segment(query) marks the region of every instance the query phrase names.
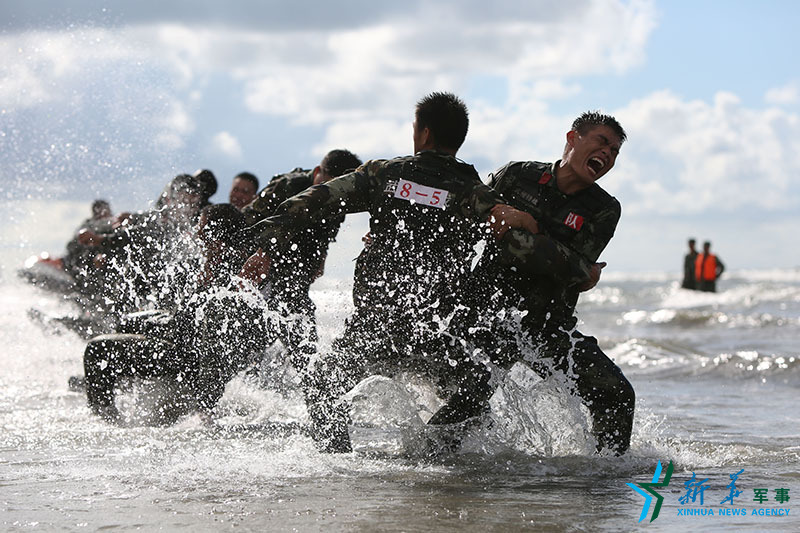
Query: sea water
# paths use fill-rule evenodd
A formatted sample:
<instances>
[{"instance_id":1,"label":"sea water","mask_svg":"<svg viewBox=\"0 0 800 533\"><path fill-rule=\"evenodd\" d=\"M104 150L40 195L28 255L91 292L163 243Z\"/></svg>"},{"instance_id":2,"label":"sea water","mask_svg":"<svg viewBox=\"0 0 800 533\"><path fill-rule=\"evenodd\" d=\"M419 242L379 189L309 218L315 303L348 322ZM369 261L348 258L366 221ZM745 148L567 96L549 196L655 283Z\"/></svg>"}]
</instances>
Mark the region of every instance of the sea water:
<instances>
[{"instance_id":1,"label":"sea water","mask_svg":"<svg viewBox=\"0 0 800 533\"><path fill-rule=\"evenodd\" d=\"M238 377L227 387L215 429L190 415L171 427L111 426L90 414L83 394L67 390L68 377L82 373L83 340L68 330L43 327L27 315L31 307L51 316L73 312L68 302L16 279L13 268L4 268L0 280L0 524L5 531L185 530L190 531L489 531L623 531L646 526L651 530L756 531L798 531L800 523L800 421L800 270L726 272L715 294L682 290L674 273L633 274L605 273L599 286L581 297L579 330L595 336L633 384L637 399L632 448L623 458L594 454L585 410L557 381L543 380L521 365L513 368L492 401L492 411L482 426L470 429L458 453L437 448L438 439L423 424L439 401L426 384L409 375L397 382L375 377L352 394L354 453L323 455L303 433L262 430L268 422L304 423L307 417L292 373L281 364L279 348L269 351L262 378ZM338 334L352 306L348 279L323 278L313 289L323 347ZM669 463L673 470L669 483L654 490L664 498L656 519L650 522L656 504L627 484L663 482ZM662 474L652 479L660 461Z\"/></svg>"}]
</instances>

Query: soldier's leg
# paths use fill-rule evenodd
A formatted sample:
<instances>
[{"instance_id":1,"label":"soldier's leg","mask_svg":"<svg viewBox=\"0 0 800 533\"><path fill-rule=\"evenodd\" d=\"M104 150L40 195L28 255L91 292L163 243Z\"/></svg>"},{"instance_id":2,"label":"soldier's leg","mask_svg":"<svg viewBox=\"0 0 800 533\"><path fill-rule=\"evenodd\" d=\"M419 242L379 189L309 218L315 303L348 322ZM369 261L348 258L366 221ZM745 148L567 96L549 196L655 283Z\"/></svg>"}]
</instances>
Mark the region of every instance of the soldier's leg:
<instances>
[{"instance_id":1,"label":"soldier's leg","mask_svg":"<svg viewBox=\"0 0 800 533\"><path fill-rule=\"evenodd\" d=\"M494 387L490 385L491 374L487 368L482 365L470 365L469 369L464 372L459 377L456 390L447 401L428 421L428 425L443 425L461 423L468 419L485 413L489 408L489 401L494 391Z\"/></svg>"},{"instance_id":2,"label":"soldier's leg","mask_svg":"<svg viewBox=\"0 0 800 533\"><path fill-rule=\"evenodd\" d=\"M352 450L348 432L349 414L346 406L339 401L341 397L367 376L369 369L369 362L374 361L390 348L383 343L385 336L380 327L383 323L377 320L370 313L358 311L347 321L343 335L335 340L331 351L320 355L309 364L302 375L303 391L309 415L312 422L312 434L322 450L328 452L348 452Z\"/></svg>"},{"instance_id":3,"label":"soldier's leg","mask_svg":"<svg viewBox=\"0 0 800 533\"><path fill-rule=\"evenodd\" d=\"M185 341L191 341L191 346L187 346L186 362L184 373L186 382L202 412L210 414L224 394L226 385L239 373L261 360L265 350L278 336L272 323L265 320L262 308L246 299L234 297L211 301L205 308L205 322L195 330L194 336Z\"/></svg>"},{"instance_id":4,"label":"soldier's leg","mask_svg":"<svg viewBox=\"0 0 800 533\"><path fill-rule=\"evenodd\" d=\"M119 413L115 405L115 388L119 379L125 377L153 377L173 374L175 347L170 343L136 334L112 334L96 337L88 343L84 355L85 386L89 405L93 412L111 422L118 422Z\"/></svg>"},{"instance_id":5,"label":"soldier's leg","mask_svg":"<svg viewBox=\"0 0 800 533\"><path fill-rule=\"evenodd\" d=\"M308 294L310 286L309 280L294 277L293 272L276 277L272 285L272 290L268 299L269 307L278 311L280 318L278 337L286 349L286 359L296 371L303 372L311 357L316 351L316 344L318 340L315 315L316 307Z\"/></svg>"},{"instance_id":6,"label":"soldier's leg","mask_svg":"<svg viewBox=\"0 0 800 533\"><path fill-rule=\"evenodd\" d=\"M327 352L312 363L302 378L303 392L312 426L312 436L324 452L343 453L352 451L348 430L349 414L346 405L340 403L341 397L365 377L365 367L357 363L356 359L343 352Z\"/></svg>"},{"instance_id":7,"label":"soldier's leg","mask_svg":"<svg viewBox=\"0 0 800 533\"><path fill-rule=\"evenodd\" d=\"M488 366L473 360L472 354L477 353L491 361L492 368L508 369L522 357L517 340L518 330L508 327L502 320L494 319L488 323L473 313L458 322L470 326L451 330L458 340L449 351L448 359L458 361L456 365L446 369L455 376L456 388L445 405L440 408L427 423L432 425L460 423L470 418L481 415L489 410L489 402L496 388L491 382L492 372Z\"/></svg>"},{"instance_id":8,"label":"soldier's leg","mask_svg":"<svg viewBox=\"0 0 800 533\"><path fill-rule=\"evenodd\" d=\"M299 372L306 368L312 355L316 352L318 338L315 313L316 307L306 292L294 304L289 306L284 314L285 318L282 327L281 340L287 350L289 361L295 369Z\"/></svg>"},{"instance_id":9,"label":"soldier's leg","mask_svg":"<svg viewBox=\"0 0 800 533\"><path fill-rule=\"evenodd\" d=\"M598 450L610 450L619 455L623 454L629 448L634 416L635 394L632 386L617 365L603 353L594 337L585 336L575 330L571 335L572 342L564 334L554 354L557 368L562 371L574 381L575 389L590 412L593 420L593 432L598 442ZM552 346L547 346L547 351L551 353Z\"/></svg>"},{"instance_id":10,"label":"soldier's leg","mask_svg":"<svg viewBox=\"0 0 800 533\"><path fill-rule=\"evenodd\" d=\"M126 351L117 343L100 337L93 339L88 343L84 353L84 362L85 388L89 406L93 413L111 422L116 422L119 418L119 413L115 405L115 386L124 365L122 362L125 358Z\"/></svg>"}]
</instances>

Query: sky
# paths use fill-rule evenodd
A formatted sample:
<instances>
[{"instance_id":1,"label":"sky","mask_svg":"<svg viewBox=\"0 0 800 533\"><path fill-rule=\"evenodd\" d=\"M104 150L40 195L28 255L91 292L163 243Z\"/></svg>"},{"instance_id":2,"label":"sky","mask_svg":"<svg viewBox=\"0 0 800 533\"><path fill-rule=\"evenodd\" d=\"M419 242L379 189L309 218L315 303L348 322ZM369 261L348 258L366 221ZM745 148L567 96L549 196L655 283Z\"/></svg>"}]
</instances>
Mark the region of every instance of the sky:
<instances>
[{"instance_id":1,"label":"sky","mask_svg":"<svg viewBox=\"0 0 800 533\"><path fill-rule=\"evenodd\" d=\"M266 183L271 176L297 167L312 168L330 148L348 148L365 160L410 154L414 102L431 91L446 90L462 96L470 110L470 131L458 157L475 165L483 178L510 160L554 161L560 157L571 121L581 112L595 109L615 115L629 134L615 166L599 183L622 203L623 213L615 236L601 258L613 272L680 271L688 237L707 240L729 269L800 268L796 226L800 227L800 72L798 68L800 1L562 0L396 2L354 1L153 1L121 2L0 0L0 207L7 215L0 223L0 243L4 250L58 252L98 197L109 198L115 211L145 209L173 175L209 167L218 177L219 191L211 201L225 202L234 175L247 169ZM356 217L343 240L356 254L365 219Z\"/></svg>"}]
</instances>

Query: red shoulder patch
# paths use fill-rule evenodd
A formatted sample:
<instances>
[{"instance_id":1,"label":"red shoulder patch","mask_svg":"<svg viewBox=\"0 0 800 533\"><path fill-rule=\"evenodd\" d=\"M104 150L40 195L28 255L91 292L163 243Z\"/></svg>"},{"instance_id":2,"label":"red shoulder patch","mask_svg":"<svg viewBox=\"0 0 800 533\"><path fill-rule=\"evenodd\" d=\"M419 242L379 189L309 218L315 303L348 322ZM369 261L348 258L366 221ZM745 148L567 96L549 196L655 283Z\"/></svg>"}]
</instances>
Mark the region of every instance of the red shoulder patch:
<instances>
[{"instance_id":1,"label":"red shoulder patch","mask_svg":"<svg viewBox=\"0 0 800 533\"><path fill-rule=\"evenodd\" d=\"M538 183L542 185L548 183L552 177L550 173L546 172L541 176L541 177L538 182Z\"/></svg>"},{"instance_id":2,"label":"red shoulder patch","mask_svg":"<svg viewBox=\"0 0 800 533\"><path fill-rule=\"evenodd\" d=\"M580 230L584 222L584 218L583 217L572 212L570 212L564 221L564 224L576 230L576 231Z\"/></svg>"}]
</instances>

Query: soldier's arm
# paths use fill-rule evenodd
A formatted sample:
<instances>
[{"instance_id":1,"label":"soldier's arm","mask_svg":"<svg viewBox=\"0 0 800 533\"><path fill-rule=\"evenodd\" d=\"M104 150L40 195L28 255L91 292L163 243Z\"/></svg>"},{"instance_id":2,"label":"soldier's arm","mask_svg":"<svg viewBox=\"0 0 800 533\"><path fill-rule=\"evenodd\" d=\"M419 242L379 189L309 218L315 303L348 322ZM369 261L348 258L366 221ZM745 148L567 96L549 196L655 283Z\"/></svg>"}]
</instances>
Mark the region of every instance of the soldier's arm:
<instances>
[{"instance_id":1,"label":"soldier's arm","mask_svg":"<svg viewBox=\"0 0 800 533\"><path fill-rule=\"evenodd\" d=\"M542 234L535 234L523 229L512 228L497 242L501 261L522 274L535 277L546 276L566 285L583 284L590 280L591 268L593 261L589 261L568 247ZM475 186L468 196L468 200L462 206L462 213L490 224L492 210L498 205L505 205L505 201L500 194L488 186L481 184Z\"/></svg>"},{"instance_id":2,"label":"soldier's arm","mask_svg":"<svg viewBox=\"0 0 800 533\"><path fill-rule=\"evenodd\" d=\"M613 236L620 214L620 204L615 200L604 209L594 215L568 245L536 231L522 232L518 229L512 230L507 242L501 247L503 260L510 266L530 275L547 276L558 282L569 286L577 285L584 291L597 283L600 268L596 263L601 253ZM512 162L506 165L490 176L490 185L501 192L505 189L509 176L519 169L519 163Z\"/></svg>"},{"instance_id":3,"label":"soldier's arm","mask_svg":"<svg viewBox=\"0 0 800 533\"><path fill-rule=\"evenodd\" d=\"M522 274L537 277L546 276L559 283L569 286L586 283L590 278L592 264L568 247L557 241L541 234L533 234L523 230L511 229L499 243L500 255L502 261Z\"/></svg>"},{"instance_id":4,"label":"soldier's arm","mask_svg":"<svg viewBox=\"0 0 800 533\"><path fill-rule=\"evenodd\" d=\"M378 185L370 166L371 162L350 173L339 177L320 185L313 186L283 202L270 217L259 222L250 229L256 245L270 251L288 245L296 234L309 227L317 225L330 218L356 212L369 210L371 196Z\"/></svg>"},{"instance_id":5,"label":"soldier's arm","mask_svg":"<svg viewBox=\"0 0 800 533\"><path fill-rule=\"evenodd\" d=\"M600 255L613 236L620 213L619 204L615 201L608 207L600 211L585 223L573 240L568 245L546 235L529 233L514 229L509 232L509 236L501 243L502 257L509 265L517 267L524 273L547 276L560 283L570 286L586 286L593 278L595 265Z\"/></svg>"},{"instance_id":6,"label":"soldier's arm","mask_svg":"<svg viewBox=\"0 0 800 533\"><path fill-rule=\"evenodd\" d=\"M272 215L280 204L287 199L286 188L287 190L287 184L285 179L274 179L261 191L253 201L242 209L242 212L248 225L252 225Z\"/></svg>"}]
</instances>

